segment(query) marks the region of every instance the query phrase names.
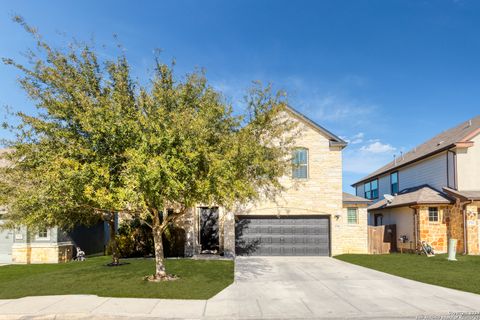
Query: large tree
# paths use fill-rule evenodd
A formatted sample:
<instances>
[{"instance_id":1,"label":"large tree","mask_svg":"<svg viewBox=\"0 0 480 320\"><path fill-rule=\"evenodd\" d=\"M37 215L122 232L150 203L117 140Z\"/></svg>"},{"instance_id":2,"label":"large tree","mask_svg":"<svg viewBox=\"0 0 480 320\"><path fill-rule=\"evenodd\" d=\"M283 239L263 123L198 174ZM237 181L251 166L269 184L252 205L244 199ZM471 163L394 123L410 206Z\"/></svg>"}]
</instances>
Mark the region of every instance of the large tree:
<instances>
[{"instance_id":1,"label":"large tree","mask_svg":"<svg viewBox=\"0 0 480 320\"><path fill-rule=\"evenodd\" d=\"M10 145L15 151L9 155L13 164L6 171L2 182L12 223L23 223L34 226L47 224L65 226L88 222L100 216L110 221L116 211L140 218L152 227L155 246L156 270L150 280L169 279L164 263L162 235L198 203L225 206L227 210L250 201L254 201L263 195L273 197L282 188L280 180L290 165L290 154L295 136L292 122L285 115L286 100L284 96L256 83L246 95L244 111L235 113L222 95L209 85L203 72L194 72L180 79L174 77L172 66L155 61L154 73L149 86L136 88L131 79L127 61L122 54L118 59L100 64L94 50L88 47L72 48L67 51L52 49L34 30L18 19L25 28L36 37L40 55L30 53L31 65L25 66L12 60L4 60L22 71L21 86L34 101L39 109L40 115L18 114L22 124L16 128L19 137Z\"/></svg>"},{"instance_id":2,"label":"large tree","mask_svg":"<svg viewBox=\"0 0 480 320\"><path fill-rule=\"evenodd\" d=\"M4 57L4 62L15 67L21 72L20 85L37 106L37 114L16 113L21 125L9 126L16 134L16 139L7 143L14 151L6 155L11 165L3 169L1 182L3 201L8 207L6 218L9 226L23 224L32 228L58 226L68 229L80 224L90 225L104 219L110 225L110 247L112 252L113 264L118 264L118 253L115 234L115 214L119 211L122 169L126 160L125 151L134 144L130 131L131 123L136 121L134 85L130 78L129 66L124 56L101 64L98 60L95 50L86 45L76 43L63 50L53 48L42 39L35 29L27 25L21 17L15 17L15 21L22 25L36 40L36 48L27 52L28 63L22 64Z\"/></svg>"},{"instance_id":3,"label":"large tree","mask_svg":"<svg viewBox=\"0 0 480 320\"><path fill-rule=\"evenodd\" d=\"M246 96L246 115L233 116L232 107L225 103L222 95L209 86L204 74L196 72L187 76L182 82L174 79L172 69L168 65L157 63L151 91L141 90L138 102L138 126L131 130L136 133L138 145L126 151L128 159L124 174L125 200L146 220L150 220L155 244L156 272L151 278L157 281L168 277L164 264L162 235L169 227L187 214L198 203L223 206L230 210L235 206L258 199L260 195L273 196L282 188L279 179L289 167L291 147L294 140L293 123L284 115L286 105L282 94L272 94L270 87L264 88L256 83Z\"/></svg>"}]
</instances>

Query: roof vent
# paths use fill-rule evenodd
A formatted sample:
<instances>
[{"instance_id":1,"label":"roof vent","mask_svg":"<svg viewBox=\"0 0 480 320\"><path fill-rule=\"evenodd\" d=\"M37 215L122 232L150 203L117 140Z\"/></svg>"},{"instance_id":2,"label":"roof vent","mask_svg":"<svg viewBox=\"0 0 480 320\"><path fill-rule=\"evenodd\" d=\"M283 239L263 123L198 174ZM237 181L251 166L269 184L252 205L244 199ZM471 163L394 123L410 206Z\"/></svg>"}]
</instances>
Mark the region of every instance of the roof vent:
<instances>
[{"instance_id":1,"label":"roof vent","mask_svg":"<svg viewBox=\"0 0 480 320\"><path fill-rule=\"evenodd\" d=\"M472 120L470 119L468 123L468 127L472 126Z\"/></svg>"},{"instance_id":2,"label":"roof vent","mask_svg":"<svg viewBox=\"0 0 480 320\"><path fill-rule=\"evenodd\" d=\"M439 146L444 143L443 139L441 142L440 140L437 144L437 146Z\"/></svg>"}]
</instances>

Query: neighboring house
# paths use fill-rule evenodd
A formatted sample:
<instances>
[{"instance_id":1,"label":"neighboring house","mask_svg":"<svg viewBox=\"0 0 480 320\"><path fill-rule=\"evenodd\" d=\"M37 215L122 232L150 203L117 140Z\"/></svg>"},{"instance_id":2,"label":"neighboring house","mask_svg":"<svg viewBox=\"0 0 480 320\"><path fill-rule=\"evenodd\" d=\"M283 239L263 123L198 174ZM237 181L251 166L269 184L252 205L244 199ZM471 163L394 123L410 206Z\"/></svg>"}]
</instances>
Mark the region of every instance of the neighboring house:
<instances>
[{"instance_id":1,"label":"neighboring house","mask_svg":"<svg viewBox=\"0 0 480 320\"><path fill-rule=\"evenodd\" d=\"M407 240L397 245L406 249L414 249L419 242L427 241L439 252L446 252L449 238L457 239L457 251L468 254L479 254L480 250L480 136L480 115L455 127L441 133L360 180L352 185L356 190L356 194L375 201L369 208L369 224L374 225L396 224L396 236Z\"/></svg>"},{"instance_id":2,"label":"neighboring house","mask_svg":"<svg viewBox=\"0 0 480 320\"><path fill-rule=\"evenodd\" d=\"M47 229L47 228L34 231L28 229L24 226L20 226L14 230L10 229L0 229L0 264L9 263L54 263L63 262L71 260L75 252L75 247L78 246L88 254L103 253L108 239L108 227L102 222L90 228L80 226L69 232L66 232L56 227ZM2 158L2 154L10 151L3 148L0 152L0 166L4 167L8 165L6 160ZM6 208L0 208L0 227L3 223L2 215L6 213Z\"/></svg>"},{"instance_id":3,"label":"neighboring house","mask_svg":"<svg viewBox=\"0 0 480 320\"><path fill-rule=\"evenodd\" d=\"M185 255L189 256L204 253L220 253L227 256L242 255L294 255L301 256L308 255L327 256L345 253L367 253L367 207L369 200L342 193L342 150L346 146L346 142L293 109L289 108L285 114L299 125L301 135L297 140L290 174L280 180L286 189L274 201L266 199L238 208L233 212L217 207L195 207L181 225L185 233Z\"/></svg>"}]
</instances>

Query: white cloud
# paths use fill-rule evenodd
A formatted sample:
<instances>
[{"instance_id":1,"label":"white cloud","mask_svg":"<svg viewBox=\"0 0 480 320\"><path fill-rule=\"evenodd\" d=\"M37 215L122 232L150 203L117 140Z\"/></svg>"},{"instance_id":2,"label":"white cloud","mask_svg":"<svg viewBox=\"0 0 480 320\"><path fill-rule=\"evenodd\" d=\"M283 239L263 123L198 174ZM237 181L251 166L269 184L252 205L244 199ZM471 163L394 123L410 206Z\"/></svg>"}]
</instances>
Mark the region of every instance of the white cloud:
<instances>
[{"instance_id":1,"label":"white cloud","mask_svg":"<svg viewBox=\"0 0 480 320\"><path fill-rule=\"evenodd\" d=\"M360 151L377 154L382 153L391 153L393 152L397 149L389 144L384 144L379 141L375 141L367 145L361 146Z\"/></svg>"},{"instance_id":2,"label":"white cloud","mask_svg":"<svg viewBox=\"0 0 480 320\"><path fill-rule=\"evenodd\" d=\"M360 147L354 148L349 148L345 149L343 156L344 161L343 164L344 171L359 174L366 175L385 165L393 160L393 156L398 149L395 147L387 143L383 143L378 139L369 139L366 143Z\"/></svg>"},{"instance_id":3,"label":"white cloud","mask_svg":"<svg viewBox=\"0 0 480 320\"><path fill-rule=\"evenodd\" d=\"M350 137L346 136L340 136L341 139L345 141L349 144L358 144L363 142L364 134L363 132L360 132Z\"/></svg>"},{"instance_id":4,"label":"white cloud","mask_svg":"<svg viewBox=\"0 0 480 320\"><path fill-rule=\"evenodd\" d=\"M354 144L358 144L363 142L364 134L363 132L360 132L358 133L351 138L351 142L349 143Z\"/></svg>"}]
</instances>

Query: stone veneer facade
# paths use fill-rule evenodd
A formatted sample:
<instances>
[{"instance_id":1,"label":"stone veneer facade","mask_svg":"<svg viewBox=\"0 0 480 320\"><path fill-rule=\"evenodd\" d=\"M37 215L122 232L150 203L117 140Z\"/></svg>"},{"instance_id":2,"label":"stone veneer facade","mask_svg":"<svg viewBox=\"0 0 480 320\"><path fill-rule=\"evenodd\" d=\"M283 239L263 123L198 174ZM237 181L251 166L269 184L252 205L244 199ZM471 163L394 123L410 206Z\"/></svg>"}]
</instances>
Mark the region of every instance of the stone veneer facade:
<instances>
[{"instance_id":1,"label":"stone veneer facade","mask_svg":"<svg viewBox=\"0 0 480 320\"><path fill-rule=\"evenodd\" d=\"M475 255L480 254L479 229L480 220L479 214L480 202L472 202L471 204L465 205L458 203L454 205L444 206L438 206L439 210L439 222L430 222L428 218L428 206L420 206L416 207L418 216L417 228L418 232L418 240L427 242L433 247L436 252L448 252L448 242L451 238L457 240L457 253L463 253ZM464 246L465 238L467 241L467 247Z\"/></svg>"},{"instance_id":2,"label":"stone veneer facade","mask_svg":"<svg viewBox=\"0 0 480 320\"><path fill-rule=\"evenodd\" d=\"M331 255L336 255L344 253L367 253L368 249L367 216L366 206L359 206L359 220L357 225L347 224L347 209L342 204L342 146L331 145L329 138L309 123L292 115L292 120L297 121L301 134L296 143L297 146L308 149L308 179L297 180L292 179L290 175L282 178L281 183L286 189L273 200L264 197L257 202L230 210L220 207L219 218L219 233L220 251L229 256L235 256L235 216L259 215L266 216L303 216L307 215L320 216L328 216L330 221L331 247ZM198 215L199 211L196 207L189 216L184 218L180 223L186 234L185 255L200 254Z\"/></svg>"},{"instance_id":3,"label":"stone veneer facade","mask_svg":"<svg viewBox=\"0 0 480 320\"><path fill-rule=\"evenodd\" d=\"M72 258L73 249L73 245L69 243L65 244L23 244L19 245L15 243L12 248L12 262L17 264L54 263L60 263L70 261Z\"/></svg>"},{"instance_id":4,"label":"stone veneer facade","mask_svg":"<svg viewBox=\"0 0 480 320\"><path fill-rule=\"evenodd\" d=\"M333 228L335 228L337 233L341 235L340 250L343 253L347 253L364 254L368 253L368 219L367 204L344 204L341 217L337 220L335 217L333 224ZM358 222L355 224L349 224L347 217L348 208L352 207L357 208L358 218Z\"/></svg>"}]
</instances>

